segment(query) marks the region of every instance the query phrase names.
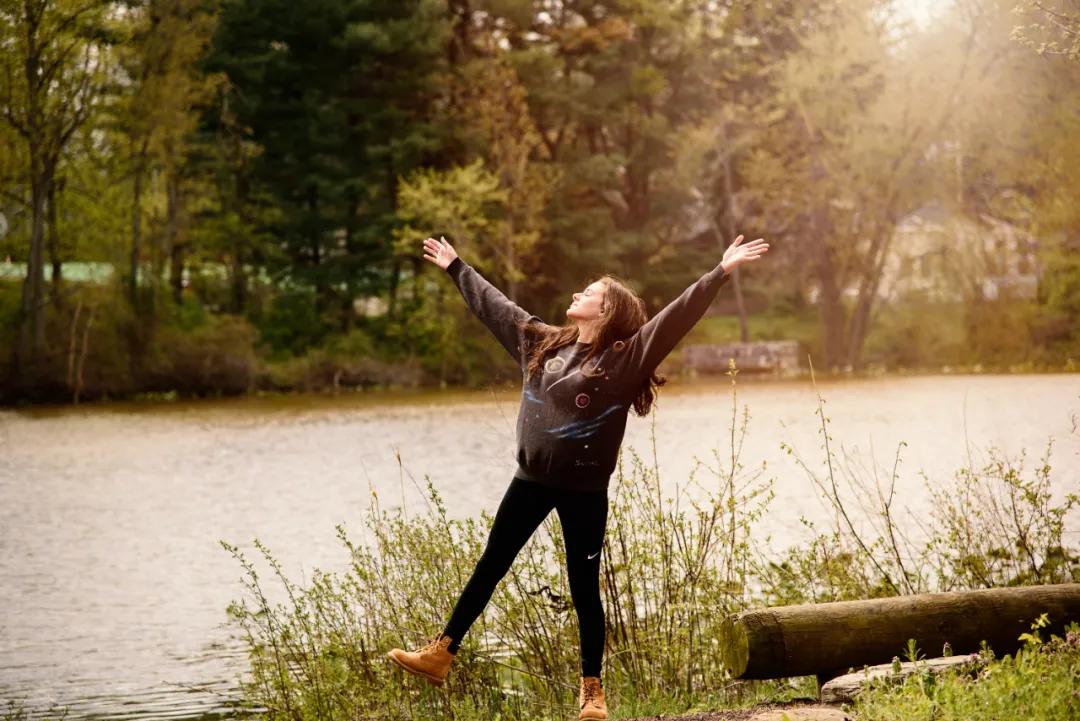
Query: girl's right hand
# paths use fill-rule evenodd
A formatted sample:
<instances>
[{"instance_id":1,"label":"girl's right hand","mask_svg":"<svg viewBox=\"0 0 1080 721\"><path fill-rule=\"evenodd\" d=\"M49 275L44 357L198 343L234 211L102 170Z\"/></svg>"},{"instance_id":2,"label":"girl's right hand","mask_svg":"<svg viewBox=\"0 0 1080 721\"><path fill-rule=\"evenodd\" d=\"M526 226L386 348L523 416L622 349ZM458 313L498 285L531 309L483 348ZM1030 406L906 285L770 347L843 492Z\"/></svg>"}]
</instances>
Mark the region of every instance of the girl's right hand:
<instances>
[{"instance_id":1,"label":"girl's right hand","mask_svg":"<svg viewBox=\"0 0 1080 721\"><path fill-rule=\"evenodd\" d=\"M424 259L430 261L445 271L453 260L458 257L457 253L448 241L441 235L439 241L429 237L423 241L424 250Z\"/></svg>"}]
</instances>

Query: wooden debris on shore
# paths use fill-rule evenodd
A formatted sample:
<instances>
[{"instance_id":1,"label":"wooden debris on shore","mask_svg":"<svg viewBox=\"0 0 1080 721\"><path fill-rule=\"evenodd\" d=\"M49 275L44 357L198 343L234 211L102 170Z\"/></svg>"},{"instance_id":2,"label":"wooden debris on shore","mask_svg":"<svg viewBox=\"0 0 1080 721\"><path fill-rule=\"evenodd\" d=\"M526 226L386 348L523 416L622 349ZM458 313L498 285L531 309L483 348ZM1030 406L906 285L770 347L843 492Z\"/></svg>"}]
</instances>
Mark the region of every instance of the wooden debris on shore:
<instances>
[{"instance_id":1,"label":"wooden debris on shore","mask_svg":"<svg viewBox=\"0 0 1080 721\"><path fill-rule=\"evenodd\" d=\"M682 358L684 368L701 373L723 373L729 371L729 359L734 359L736 366L740 371L751 372L769 372L784 376L797 374L799 370L799 342L792 340L756 341L746 343L702 344L690 345L684 348Z\"/></svg>"},{"instance_id":2,"label":"wooden debris on shore","mask_svg":"<svg viewBox=\"0 0 1080 721\"><path fill-rule=\"evenodd\" d=\"M886 678L899 682L916 673L928 672L934 674L955 669L974 670L985 664L984 658L976 654L965 654L960 656L942 657L909 662L874 665L861 670L835 677L821 686L820 693L822 703L837 704L852 702L871 680Z\"/></svg>"}]
</instances>

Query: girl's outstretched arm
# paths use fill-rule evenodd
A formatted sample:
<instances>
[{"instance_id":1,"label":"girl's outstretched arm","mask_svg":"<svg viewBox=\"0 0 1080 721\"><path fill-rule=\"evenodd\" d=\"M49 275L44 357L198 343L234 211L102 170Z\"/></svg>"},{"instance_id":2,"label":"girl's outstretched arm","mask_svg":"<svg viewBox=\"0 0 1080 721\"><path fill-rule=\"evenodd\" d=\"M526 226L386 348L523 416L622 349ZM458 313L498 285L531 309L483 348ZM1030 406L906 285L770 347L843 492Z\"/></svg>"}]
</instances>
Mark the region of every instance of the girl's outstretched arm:
<instances>
[{"instance_id":1,"label":"girl's outstretched arm","mask_svg":"<svg viewBox=\"0 0 1080 721\"><path fill-rule=\"evenodd\" d=\"M651 375L660 363L701 318L715 298L719 290L730 278L730 274L738 265L755 259L767 252L769 245L760 238L740 247L743 236L739 235L727 249L720 263L692 284L678 297L643 325L627 342L628 362L641 376Z\"/></svg>"},{"instance_id":2,"label":"girl's outstretched arm","mask_svg":"<svg viewBox=\"0 0 1080 721\"><path fill-rule=\"evenodd\" d=\"M424 242L424 259L437 265L448 273L461 293L467 305L473 312L491 331L507 351L518 363L520 367L524 367L522 334L519 327L519 322L531 319L541 323L539 318L522 309L459 257L449 242L442 238L438 240L427 238Z\"/></svg>"}]
</instances>

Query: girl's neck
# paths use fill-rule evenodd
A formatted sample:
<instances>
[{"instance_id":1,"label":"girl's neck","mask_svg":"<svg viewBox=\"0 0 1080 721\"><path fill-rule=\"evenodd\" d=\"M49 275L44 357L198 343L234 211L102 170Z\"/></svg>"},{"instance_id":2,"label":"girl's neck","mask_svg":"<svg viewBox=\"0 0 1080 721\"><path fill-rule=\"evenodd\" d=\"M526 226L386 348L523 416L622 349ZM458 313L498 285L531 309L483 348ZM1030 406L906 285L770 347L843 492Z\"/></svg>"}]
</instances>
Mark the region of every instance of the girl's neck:
<instances>
[{"instance_id":1,"label":"girl's neck","mask_svg":"<svg viewBox=\"0 0 1080 721\"><path fill-rule=\"evenodd\" d=\"M582 343L590 344L595 341L596 330L595 325L591 322L583 322L578 324L578 333L577 342Z\"/></svg>"}]
</instances>

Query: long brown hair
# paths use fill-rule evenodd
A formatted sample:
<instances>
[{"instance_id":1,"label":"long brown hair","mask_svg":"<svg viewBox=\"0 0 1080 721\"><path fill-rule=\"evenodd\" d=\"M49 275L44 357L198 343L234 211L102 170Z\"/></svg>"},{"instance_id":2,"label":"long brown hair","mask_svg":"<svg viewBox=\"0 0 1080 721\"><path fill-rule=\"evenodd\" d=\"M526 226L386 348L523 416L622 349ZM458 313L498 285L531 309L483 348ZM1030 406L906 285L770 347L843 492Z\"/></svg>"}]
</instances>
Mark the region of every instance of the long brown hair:
<instances>
[{"instance_id":1,"label":"long brown hair","mask_svg":"<svg viewBox=\"0 0 1080 721\"><path fill-rule=\"evenodd\" d=\"M605 275L598 279L605 287L601 319L593 342L581 366L583 375L601 375L604 368L597 368L593 359L605 349L632 336L648 319L643 300L620 280L610 275ZM578 325L573 322L560 326L525 321L520 325L528 342L527 378L531 379L536 372L541 372L544 357L549 353L577 341L579 334ZM657 389L666 383L666 379L652 372L640 386L632 405L634 411L640 416L647 416L654 402Z\"/></svg>"}]
</instances>

